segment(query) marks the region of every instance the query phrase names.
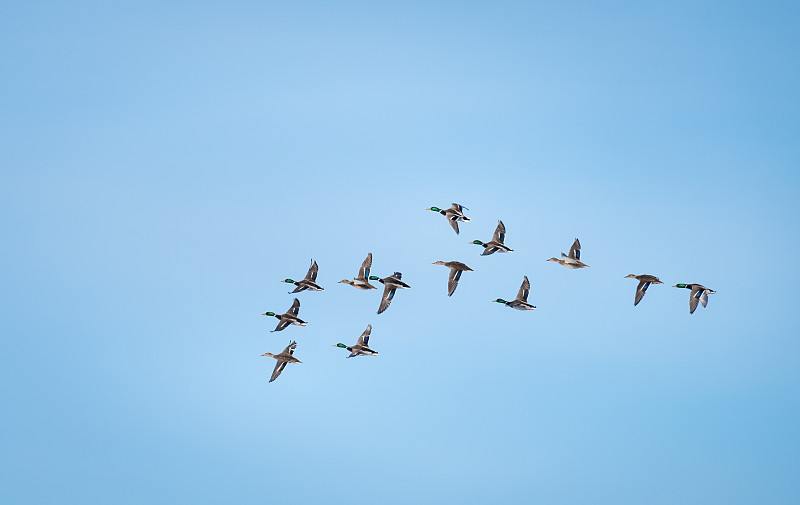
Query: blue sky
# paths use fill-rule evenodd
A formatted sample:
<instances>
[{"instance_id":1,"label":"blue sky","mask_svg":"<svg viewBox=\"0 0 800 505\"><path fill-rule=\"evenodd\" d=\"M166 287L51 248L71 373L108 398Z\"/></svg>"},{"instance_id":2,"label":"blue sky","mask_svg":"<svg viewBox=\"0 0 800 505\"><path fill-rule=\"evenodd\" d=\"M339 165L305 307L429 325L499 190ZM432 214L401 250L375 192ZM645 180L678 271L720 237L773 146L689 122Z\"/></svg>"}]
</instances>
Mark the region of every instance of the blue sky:
<instances>
[{"instance_id":1,"label":"blue sky","mask_svg":"<svg viewBox=\"0 0 800 505\"><path fill-rule=\"evenodd\" d=\"M485 503L797 503L800 344L793 289L799 276L791 255L798 247L798 6L789 2L676 2L668 5L618 1L598 5L593 2L374 3L46 2L3 6L0 145L3 285L2 488L14 503ZM301 315L310 325L270 334L276 322L258 314L285 311L293 300L279 279L303 276L312 257L319 262L322 293L301 293ZM387 312L378 316L379 292L360 292L336 281L353 277L367 252L374 254L373 273L382 277L400 270L412 289L399 292ZM482 257L470 240L490 238L498 219L505 221L511 254ZM697 281L717 290L707 308L688 314L688 292L669 286ZM350 359L332 343L354 343L368 323L378 357ZM525 274L531 279L533 313L509 310L489 300L514 297ZM588 269L572 271L544 260L565 251L579 236ZM259 354L282 350L294 338L299 360L268 385L274 361ZM469 206L460 236L426 207ZM446 296L447 270L435 260L460 260L470 265L452 299ZM662 279L635 309L631 274L651 273Z\"/></svg>"}]
</instances>

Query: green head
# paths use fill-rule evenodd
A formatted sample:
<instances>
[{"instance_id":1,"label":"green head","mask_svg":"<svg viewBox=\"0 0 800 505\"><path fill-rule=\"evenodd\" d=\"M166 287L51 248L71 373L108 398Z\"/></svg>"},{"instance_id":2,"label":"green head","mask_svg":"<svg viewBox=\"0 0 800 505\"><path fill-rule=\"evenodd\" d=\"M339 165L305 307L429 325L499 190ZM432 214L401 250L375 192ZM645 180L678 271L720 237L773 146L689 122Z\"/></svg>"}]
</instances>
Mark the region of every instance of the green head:
<instances>
[{"instance_id":1,"label":"green head","mask_svg":"<svg viewBox=\"0 0 800 505\"><path fill-rule=\"evenodd\" d=\"M683 288L687 288L687 284L677 284L672 287Z\"/></svg>"},{"instance_id":2,"label":"green head","mask_svg":"<svg viewBox=\"0 0 800 505\"><path fill-rule=\"evenodd\" d=\"M441 208L440 210L439 208L434 206L425 210L428 210L437 212L441 212Z\"/></svg>"},{"instance_id":3,"label":"green head","mask_svg":"<svg viewBox=\"0 0 800 505\"><path fill-rule=\"evenodd\" d=\"M347 347L346 345L341 343L338 343L334 346L342 348L346 348Z\"/></svg>"},{"instance_id":4,"label":"green head","mask_svg":"<svg viewBox=\"0 0 800 505\"><path fill-rule=\"evenodd\" d=\"M368 278L368 280L378 280L379 282L380 278L378 277L373 275Z\"/></svg>"},{"instance_id":5,"label":"green head","mask_svg":"<svg viewBox=\"0 0 800 505\"><path fill-rule=\"evenodd\" d=\"M508 302L502 299L495 299L497 300L493 300L493 302L501 303L505 304L508 303Z\"/></svg>"},{"instance_id":6,"label":"green head","mask_svg":"<svg viewBox=\"0 0 800 505\"><path fill-rule=\"evenodd\" d=\"M483 245L485 244L481 241L479 240L475 240L469 243L472 244L479 245Z\"/></svg>"},{"instance_id":7,"label":"green head","mask_svg":"<svg viewBox=\"0 0 800 505\"><path fill-rule=\"evenodd\" d=\"M267 312L260 315L269 316L275 316L277 315L273 312Z\"/></svg>"},{"instance_id":8,"label":"green head","mask_svg":"<svg viewBox=\"0 0 800 505\"><path fill-rule=\"evenodd\" d=\"M279 282L289 283L294 284L295 282L295 281L289 278L288 278L281 281Z\"/></svg>"}]
</instances>

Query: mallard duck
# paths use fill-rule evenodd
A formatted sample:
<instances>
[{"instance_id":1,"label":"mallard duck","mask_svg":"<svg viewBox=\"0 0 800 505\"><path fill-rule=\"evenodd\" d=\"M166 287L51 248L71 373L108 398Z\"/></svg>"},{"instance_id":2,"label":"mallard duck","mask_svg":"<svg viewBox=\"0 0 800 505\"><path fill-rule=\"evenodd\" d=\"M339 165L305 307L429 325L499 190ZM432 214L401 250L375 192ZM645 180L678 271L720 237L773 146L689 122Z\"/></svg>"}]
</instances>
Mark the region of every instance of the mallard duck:
<instances>
[{"instance_id":1,"label":"mallard duck","mask_svg":"<svg viewBox=\"0 0 800 505\"><path fill-rule=\"evenodd\" d=\"M691 314L697 309L698 302L705 308L708 302L708 295L716 293L716 291L699 284L675 284L673 287L690 289L689 309Z\"/></svg>"},{"instance_id":2,"label":"mallard duck","mask_svg":"<svg viewBox=\"0 0 800 505\"><path fill-rule=\"evenodd\" d=\"M299 311L300 303L299 299L295 298L293 304L287 312L281 315L278 315L273 312L267 312L260 315L278 317L279 322L275 330L270 331L273 332L282 331L291 324L302 326L306 326L306 322L297 317Z\"/></svg>"},{"instance_id":3,"label":"mallard duck","mask_svg":"<svg viewBox=\"0 0 800 505\"><path fill-rule=\"evenodd\" d=\"M274 357L277 361L269 382L274 381L282 372L288 363L303 363L292 355L297 345L296 341L292 341L282 352L276 355L271 353L265 353L260 356Z\"/></svg>"},{"instance_id":4,"label":"mallard duck","mask_svg":"<svg viewBox=\"0 0 800 505\"><path fill-rule=\"evenodd\" d=\"M625 278L633 278L638 279L639 283L636 290L635 299L634 305L636 306L642 299L646 291L651 284L664 284L655 276L645 274L641 275L628 274Z\"/></svg>"},{"instance_id":5,"label":"mallard duck","mask_svg":"<svg viewBox=\"0 0 800 505\"><path fill-rule=\"evenodd\" d=\"M478 240L474 240L471 244L481 245L485 248L481 255L490 255L496 252L512 252L513 250L504 245L505 231L506 233L505 227L502 221L499 221L491 241L484 243Z\"/></svg>"},{"instance_id":6,"label":"mallard duck","mask_svg":"<svg viewBox=\"0 0 800 505\"><path fill-rule=\"evenodd\" d=\"M580 261L581 254L580 252L581 246L579 240L576 238L570 250L568 256L561 252L561 259L553 257L547 260L555 262L572 269L584 268L589 266Z\"/></svg>"},{"instance_id":7,"label":"mallard duck","mask_svg":"<svg viewBox=\"0 0 800 505\"><path fill-rule=\"evenodd\" d=\"M315 283L318 271L318 264L312 259L309 269L304 279L299 281L295 281L289 278L281 281L282 282L288 283L296 285L296 287L290 294L298 293L299 292L310 289L316 291L321 291L324 289Z\"/></svg>"},{"instance_id":8,"label":"mallard duck","mask_svg":"<svg viewBox=\"0 0 800 505\"><path fill-rule=\"evenodd\" d=\"M527 300L530 290L530 284L527 276L525 276L515 300L510 301L506 301L502 299L497 299L493 301L495 302L504 304L508 307L519 310L534 310L536 307L528 303Z\"/></svg>"},{"instance_id":9,"label":"mallard duck","mask_svg":"<svg viewBox=\"0 0 800 505\"><path fill-rule=\"evenodd\" d=\"M378 289L369 283L370 275L370 271L372 263L372 253L369 253L359 269L358 276L352 281L344 279L338 282L348 284L358 289L364 290L373 289Z\"/></svg>"},{"instance_id":10,"label":"mallard duck","mask_svg":"<svg viewBox=\"0 0 800 505\"><path fill-rule=\"evenodd\" d=\"M347 358L359 356L373 356L378 355L378 352L373 350L368 347L370 335L372 327L369 324L354 346L347 346L344 344L338 343L333 346L337 347L344 348L352 353Z\"/></svg>"},{"instance_id":11,"label":"mallard duck","mask_svg":"<svg viewBox=\"0 0 800 505\"><path fill-rule=\"evenodd\" d=\"M448 296L452 296L456 288L461 275L463 271L474 271L472 269L463 263L456 261L451 261L447 262L441 261L437 261L432 264L439 265L443 265L449 268L450 270L448 282Z\"/></svg>"},{"instance_id":12,"label":"mallard duck","mask_svg":"<svg viewBox=\"0 0 800 505\"><path fill-rule=\"evenodd\" d=\"M459 234L459 230L458 221L467 222L471 220L463 214L463 210L470 210L457 203L453 203L449 209L440 209L437 207L432 207L425 210L429 210L438 212L446 217L449 223L456 233Z\"/></svg>"},{"instance_id":13,"label":"mallard duck","mask_svg":"<svg viewBox=\"0 0 800 505\"><path fill-rule=\"evenodd\" d=\"M398 288L402 288L406 289L411 287L401 280L402 274L396 271L393 275L385 278L380 278L376 276L370 276L369 280L377 280L384 285L384 290L379 308L377 313L380 314L386 310L390 304L395 294L395 292Z\"/></svg>"}]
</instances>

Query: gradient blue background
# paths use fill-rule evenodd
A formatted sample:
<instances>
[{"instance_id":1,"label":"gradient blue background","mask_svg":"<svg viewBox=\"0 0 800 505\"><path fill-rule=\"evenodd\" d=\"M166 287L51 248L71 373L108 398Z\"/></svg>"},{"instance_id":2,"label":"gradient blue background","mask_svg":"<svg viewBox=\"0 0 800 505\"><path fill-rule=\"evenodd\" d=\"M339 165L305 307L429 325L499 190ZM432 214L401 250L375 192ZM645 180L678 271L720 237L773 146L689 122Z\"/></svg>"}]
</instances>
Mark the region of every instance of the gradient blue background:
<instances>
[{"instance_id":1,"label":"gradient blue background","mask_svg":"<svg viewBox=\"0 0 800 505\"><path fill-rule=\"evenodd\" d=\"M301 503L794 504L800 502L800 351L796 302L799 196L798 9L797 2L548 2L336 2L18 2L1 7L0 186L3 346L0 486L8 503ZM398 293L386 314L376 315L380 292L361 292L335 282L354 276L367 251L374 254L373 274L385 276L398 269L412 288ZM322 293L301 293L301 315L310 325L269 334L276 321L258 314L285 311L293 300L279 279L304 276L311 257L319 261ZM498 219L504 219L511 254L482 257L469 240L490 238ZM369 322L378 357L347 360L335 342L353 343ZM524 274L531 279L533 312L514 312L489 300L515 295ZM298 363L268 385L274 361L259 354L281 350L296 338ZM588 269L572 271L544 260L565 250L580 236ZM452 202L471 208L458 236L428 207ZM669 287L681 281L716 288L708 307L688 315L688 291ZM451 299L446 296L447 270L435 260L461 260L471 266ZM662 279L634 309L631 274L651 273Z\"/></svg>"}]
</instances>

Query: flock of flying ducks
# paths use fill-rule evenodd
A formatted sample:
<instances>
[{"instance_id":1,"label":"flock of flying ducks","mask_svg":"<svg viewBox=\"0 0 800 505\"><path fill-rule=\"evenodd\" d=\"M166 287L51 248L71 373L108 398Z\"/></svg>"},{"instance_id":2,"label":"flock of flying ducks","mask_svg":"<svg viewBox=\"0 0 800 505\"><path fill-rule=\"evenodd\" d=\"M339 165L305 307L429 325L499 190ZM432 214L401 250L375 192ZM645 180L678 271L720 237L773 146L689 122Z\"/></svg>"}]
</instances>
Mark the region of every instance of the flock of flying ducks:
<instances>
[{"instance_id":1,"label":"flock of flying ducks","mask_svg":"<svg viewBox=\"0 0 800 505\"><path fill-rule=\"evenodd\" d=\"M338 281L361 290L378 289L368 281L377 281L384 285L383 293L377 313L381 314L388 308L397 290L411 288L408 284L402 281L402 274L396 271L390 276L382 278L370 274L372 263L372 253L369 253L359 269L357 277L352 280L345 279ZM489 242L474 240L471 244L483 246L482 256L490 255L496 252L513 252L504 242L506 230L503 222L499 221L492 238ZM308 324L298 317L300 305L299 299L295 298L289 310L283 314L266 312L261 315L276 317L279 321L273 332L282 331L291 325L304 326ZM322 287L317 284L318 264L312 260L306 276L298 281L288 278L281 281L295 286L291 294L308 290L323 291ZM714 295L715 291L700 284L677 284L672 287L690 289L689 306L690 314L694 313L698 305L707 306L709 293ZM567 254L561 253L560 258L553 257L547 260L554 262L571 269L577 269L589 267L581 259L581 245L577 237ZM530 283L525 275L515 299L509 301L499 298L493 301L517 310L532 310L537 308L528 302ZM277 362L269 382L274 381L283 371L288 363L302 363L292 355L298 343L292 341L280 354L265 353L261 355L275 358ZM347 358L359 356L374 356L379 353L369 348L369 342L372 326L368 325L354 346L350 346L340 343L333 345L351 351ZM452 296L464 271L474 271L464 263L456 261L437 261L433 264L446 266L450 270L448 280L448 296ZM432 207L425 209L443 214L455 232L459 234L459 222L470 222L463 212L468 209L454 202L448 210ZM638 305L651 285L656 284L664 284L655 276L646 274L640 275L629 274L624 278L633 278L639 281L636 289L634 305Z\"/></svg>"}]
</instances>

